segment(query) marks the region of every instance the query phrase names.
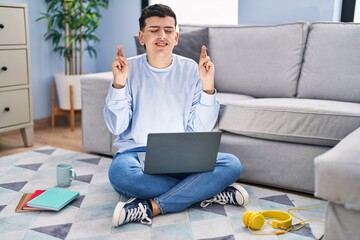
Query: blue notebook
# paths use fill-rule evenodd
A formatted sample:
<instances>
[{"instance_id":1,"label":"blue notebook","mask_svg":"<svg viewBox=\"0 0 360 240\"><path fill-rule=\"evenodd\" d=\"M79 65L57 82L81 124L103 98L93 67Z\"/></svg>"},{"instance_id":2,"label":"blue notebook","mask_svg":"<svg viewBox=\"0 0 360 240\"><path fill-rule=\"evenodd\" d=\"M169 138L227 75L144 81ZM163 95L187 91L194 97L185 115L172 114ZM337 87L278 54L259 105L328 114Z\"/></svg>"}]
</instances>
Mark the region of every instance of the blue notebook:
<instances>
[{"instance_id":1,"label":"blue notebook","mask_svg":"<svg viewBox=\"0 0 360 240\"><path fill-rule=\"evenodd\" d=\"M38 196L27 203L28 206L36 208L49 210L58 211L64 207L79 196L79 192L67 189L57 188L50 188L43 193Z\"/></svg>"}]
</instances>

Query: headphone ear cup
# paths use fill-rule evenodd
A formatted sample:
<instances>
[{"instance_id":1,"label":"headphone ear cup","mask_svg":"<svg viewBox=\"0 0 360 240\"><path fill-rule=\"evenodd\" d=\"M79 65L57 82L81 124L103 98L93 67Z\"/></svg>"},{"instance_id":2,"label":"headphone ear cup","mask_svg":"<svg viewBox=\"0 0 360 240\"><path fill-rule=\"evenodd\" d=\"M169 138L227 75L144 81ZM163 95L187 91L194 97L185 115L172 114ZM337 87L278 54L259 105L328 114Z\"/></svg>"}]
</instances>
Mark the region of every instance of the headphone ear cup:
<instances>
[{"instance_id":1,"label":"headphone ear cup","mask_svg":"<svg viewBox=\"0 0 360 240\"><path fill-rule=\"evenodd\" d=\"M265 217L259 212L257 213L255 213L250 216L249 220L249 224L250 228L256 230L260 230L263 226L265 222Z\"/></svg>"},{"instance_id":2,"label":"headphone ear cup","mask_svg":"<svg viewBox=\"0 0 360 240\"><path fill-rule=\"evenodd\" d=\"M265 218L260 212L246 211L243 215L243 221L244 225L251 228L251 229L258 230L262 228L265 222Z\"/></svg>"},{"instance_id":3,"label":"headphone ear cup","mask_svg":"<svg viewBox=\"0 0 360 240\"><path fill-rule=\"evenodd\" d=\"M250 216L255 212L251 211L246 211L243 215L243 224L248 227L250 222Z\"/></svg>"}]
</instances>

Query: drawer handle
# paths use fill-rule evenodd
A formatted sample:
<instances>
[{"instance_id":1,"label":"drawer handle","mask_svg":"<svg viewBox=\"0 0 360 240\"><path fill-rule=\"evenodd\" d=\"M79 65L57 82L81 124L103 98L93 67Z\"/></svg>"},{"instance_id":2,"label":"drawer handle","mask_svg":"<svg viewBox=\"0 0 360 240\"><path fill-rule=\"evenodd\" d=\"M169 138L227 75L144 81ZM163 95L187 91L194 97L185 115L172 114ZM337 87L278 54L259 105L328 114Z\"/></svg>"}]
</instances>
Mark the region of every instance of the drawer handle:
<instances>
[{"instance_id":1,"label":"drawer handle","mask_svg":"<svg viewBox=\"0 0 360 240\"><path fill-rule=\"evenodd\" d=\"M10 108L9 107L5 107L4 110L4 111L9 112L10 110Z\"/></svg>"},{"instance_id":2,"label":"drawer handle","mask_svg":"<svg viewBox=\"0 0 360 240\"><path fill-rule=\"evenodd\" d=\"M2 24L0 24L0 29L3 29L4 27L4 25Z\"/></svg>"},{"instance_id":3,"label":"drawer handle","mask_svg":"<svg viewBox=\"0 0 360 240\"><path fill-rule=\"evenodd\" d=\"M7 67L5 66L4 66L0 69L3 71L7 71Z\"/></svg>"}]
</instances>

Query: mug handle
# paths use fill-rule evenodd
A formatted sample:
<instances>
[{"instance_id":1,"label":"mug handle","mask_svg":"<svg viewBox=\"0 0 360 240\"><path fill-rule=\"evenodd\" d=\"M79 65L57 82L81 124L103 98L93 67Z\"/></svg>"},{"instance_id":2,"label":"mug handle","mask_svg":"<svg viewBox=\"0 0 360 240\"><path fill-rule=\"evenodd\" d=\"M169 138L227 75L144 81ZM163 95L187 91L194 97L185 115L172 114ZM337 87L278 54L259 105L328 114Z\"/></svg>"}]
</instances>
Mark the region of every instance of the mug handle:
<instances>
[{"instance_id":1,"label":"mug handle","mask_svg":"<svg viewBox=\"0 0 360 240\"><path fill-rule=\"evenodd\" d=\"M72 169L74 168L70 169L71 173L71 178L69 179L74 180L76 177L76 173L74 169Z\"/></svg>"}]
</instances>

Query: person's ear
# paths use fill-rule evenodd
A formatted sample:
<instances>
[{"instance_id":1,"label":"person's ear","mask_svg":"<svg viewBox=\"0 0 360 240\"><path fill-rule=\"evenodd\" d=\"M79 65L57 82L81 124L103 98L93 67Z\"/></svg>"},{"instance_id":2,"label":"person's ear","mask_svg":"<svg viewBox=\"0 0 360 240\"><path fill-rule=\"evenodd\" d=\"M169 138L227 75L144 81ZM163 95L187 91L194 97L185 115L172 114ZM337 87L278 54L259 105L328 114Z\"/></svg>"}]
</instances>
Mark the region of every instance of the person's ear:
<instances>
[{"instance_id":1,"label":"person's ear","mask_svg":"<svg viewBox=\"0 0 360 240\"><path fill-rule=\"evenodd\" d=\"M175 46L179 45L178 44L179 38L179 32L176 32L175 41L176 41Z\"/></svg>"},{"instance_id":2,"label":"person's ear","mask_svg":"<svg viewBox=\"0 0 360 240\"><path fill-rule=\"evenodd\" d=\"M139 42L141 45L145 45L144 37L144 33L141 31L139 31L138 34L138 38Z\"/></svg>"}]
</instances>

